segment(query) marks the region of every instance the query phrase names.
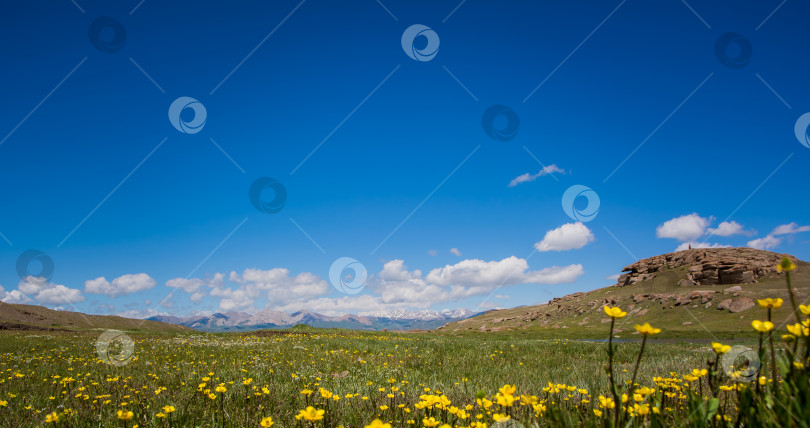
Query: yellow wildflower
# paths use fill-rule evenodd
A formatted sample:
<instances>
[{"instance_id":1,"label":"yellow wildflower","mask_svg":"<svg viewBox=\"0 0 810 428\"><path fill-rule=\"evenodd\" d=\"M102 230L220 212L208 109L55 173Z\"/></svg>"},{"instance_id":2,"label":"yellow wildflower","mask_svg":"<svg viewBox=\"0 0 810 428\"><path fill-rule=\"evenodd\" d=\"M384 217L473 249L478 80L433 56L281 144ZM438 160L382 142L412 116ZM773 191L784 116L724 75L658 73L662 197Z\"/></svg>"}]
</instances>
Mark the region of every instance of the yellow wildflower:
<instances>
[{"instance_id":1,"label":"yellow wildflower","mask_svg":"<svg viewBox=\"0 0 810 428\"><path fill-rule=\"evenodd\" d=\"M661 329L652 327L649 323L646 323L642 325L635 325L635 329L644 336L657 334L661 332Z\"/></svg>"},{"instance_id":2,"label":"yellow wildflower","mask_svg":"<svg viewBox=\"0 0 810 428\"><path fill-rule=\"evenodd\" d=\"M798 323L786 326L788 332L794 336L799 337L810 336L810 329L807 328Z\"/></svg>"},{"instance_id":3,"label":"yellow wildflower","mask_svg":"<svg viewBox=\"0 0 810 428\"><path fill-rule=\"evenodd\" d=\"M618 307L612 307L604 306L604 311L609 317L614 318L621 318L627 315L627 313L623 311Z\"/></svg>"},{"instance_id":4,"label":"yellow wildflower","mask_svg":"<svg viewBox=\"0 0 810 428\"><path fill-rule=\"evenodd\" d=\"M305 410L301 410L298 415L294 416L298 420L305 419L305 420L313 422L317 421L322 420L324 416L325 410L320 409L316 409L312 406L308 406Z\"/></svg>"},{"instance_id":5,"label":"yellow wildflower","mask_svg":"<svg viewBox=\"0 0 810 428\"><path fill-rule=\"evenodd\" d=\"M774 328L774 324L770 321L766 321L754 320L751 324L753 328L762 333L766 333L773 329Z\"/></svg>"},{"instance_id":6,"label":"yellow wildflower","mask_svg":"<svg viewBox=\"0 0 810 428\"><path fill-rule=\"evenodd\" d=\"M781 263L777 265L777 271L780 272L787 272L792 271L796 269L796 267L792 260L786 257L782 259Z\"/></svg>"},{"instance_id":7,"label":"yellow wildflower","mask_svg":"<svg viewBox=\"0 0 810 428\"><path fill-rule=\"evenodd\" d=\"M765 299L757 299L757 302L761 308L768 309L779 309L782 305L784 299L778 298L767 298Z\"/></svg>"},{"instance_id":8,"label":"yellow wildflower","mask_svg":"<svg viewBox=\"0 0 810 428\"><path fill-rule=\"evenodd\" d=\"M434 417L430 417L430 418L425 417L422 421L425 427L432 428L437 426L441 423L438 421L436 421Z\"/></svg>"}]
</instances>

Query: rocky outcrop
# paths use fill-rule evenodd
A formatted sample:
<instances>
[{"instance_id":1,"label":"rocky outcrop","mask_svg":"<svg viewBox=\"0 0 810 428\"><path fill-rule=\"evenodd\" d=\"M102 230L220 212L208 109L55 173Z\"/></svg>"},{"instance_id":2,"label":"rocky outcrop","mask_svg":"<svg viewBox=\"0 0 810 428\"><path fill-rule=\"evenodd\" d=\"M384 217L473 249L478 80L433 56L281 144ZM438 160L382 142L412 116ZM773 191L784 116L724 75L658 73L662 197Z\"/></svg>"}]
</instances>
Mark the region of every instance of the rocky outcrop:
<instances>
[{"instance_id":1,"label":"rocky outcrop","mask_svg":"<svg viewBox=\"0 0 810 428\"><path fill-rule=\"evenodd\" d=\"M785 257L791 258L796 263L797 259L793 256L748 248L709 248L705 249L693 249L660 255L641 260L624 268L623 273L618 279L617 286L624 286L655 278L657 274L666 271L686 267L684 277L676 283L681 286L754 283L759 278L776 273L776 265Z\"/></svg>"}]
</instances>

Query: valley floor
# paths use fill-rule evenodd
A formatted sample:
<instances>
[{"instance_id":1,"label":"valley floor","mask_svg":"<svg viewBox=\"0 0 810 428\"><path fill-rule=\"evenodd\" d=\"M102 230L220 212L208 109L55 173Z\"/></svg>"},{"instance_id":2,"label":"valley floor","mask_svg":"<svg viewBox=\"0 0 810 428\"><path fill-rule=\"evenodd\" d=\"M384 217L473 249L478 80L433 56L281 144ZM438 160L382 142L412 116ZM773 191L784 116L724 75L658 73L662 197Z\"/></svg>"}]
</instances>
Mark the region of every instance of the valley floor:
<instances>
[{"instance_id":1,"label":"valley floor","mask_svg":"<svg viewBox=\"0 0 810 428\"><path fill-rule=\"evenodd\" d=\"M51 425L78 427L101 426L258 426L295 427L365 427L377 419L396 427L451 426L505 426L495 423L508 417L524 426L598 423L608 416L600 395L609 396L609 383L603 367L607 361L607 343L566 340L546 340L522 336L484 335L457 337L435 334L366 333L315 329L304 332L258 332L250 334L121 334L111 343L98 345L99 332L62 332L0 331L0 427ZM689 377L695 369L702 369L716 357L709 343L672 342L647 344L636 382L649 389L629 400L635 423L649 424L655 418L666 425L687 418L689 391L708 394L707 376ZM614 368L620 385L630 380L640 343L617 343ZM720 392L721 413L733 414L732 390ZM739 384L724 376L723 385ZM129 355L126 345L131 336L133 346ZM756 341L739 344L756 348Z\"/></svg>"}]
</instances>

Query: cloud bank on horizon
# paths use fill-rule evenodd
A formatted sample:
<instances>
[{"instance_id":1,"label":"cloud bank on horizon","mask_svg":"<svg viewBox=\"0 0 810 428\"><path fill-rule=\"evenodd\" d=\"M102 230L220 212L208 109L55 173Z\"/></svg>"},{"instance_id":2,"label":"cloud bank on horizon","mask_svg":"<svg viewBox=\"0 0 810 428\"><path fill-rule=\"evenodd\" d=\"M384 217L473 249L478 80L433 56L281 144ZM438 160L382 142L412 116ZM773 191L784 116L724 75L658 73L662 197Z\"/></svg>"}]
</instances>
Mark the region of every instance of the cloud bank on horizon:
<instances>
[{"instance_id":1,"label":"cloud bank on horizon","mask_svg":"<svg viewBox=\"0 0 810 428\"><path fill-rule=\"evenodd\" d=\"M251 268L238 272L216 273L206 278L171 278L162 287L170 291L155 307L117 311L119 315L139 318L170 314L178 291L196 305L208 298L216 304L213 309L192 312L198 314L235 311L253 313L265 309L293 312L304 309L329 315L355 314L366 315L401 309L410 310L427 308L437 304L446 305L468 298L485 297L478 305L479 310L492 306L486 302L497 290L517 285L539 286L575 283L585 272L581 263L531 270L527 259L512 256L499 260L467 259L432 269L425 274L419 269L410 270L401 259L386 261L379 272L369 277L363 294L328 297L331 287L327 281L314 273L304 272L294 275L286 268L259 269ZM61 309L86 300L86 295L102 295L112 299L132 295L155 288L159 283L146 273L122 275L111 280L101 277L85 281L83 290L53 283L42 278L28 277L20 281L16 289L9 291L0 286L0 301L7 303L38 304L56 306ZM707 241L713 237L754 236L756 232L735 221L724 221L711 228L716 219L712 216L703 217L695 212L667 220L656 227L656 237L681 241L674 252L692 248L719 248L733 245ZM593 231L581 222L565 224L547 231L542 239L533 245L537 252L562 252L581 249L596 240ZM774 249L786 238L802 232L810 232L810 227L791 222L777 226L767 236L747 241L747 247L759 249ZM460 251L453 246L448 253L461 257ZM605 280L613 281L618 275L606 275ZM104 304L109 313L114 307ZM494 298L508 298L499 294Z\"/></svg>"}]
</instances>

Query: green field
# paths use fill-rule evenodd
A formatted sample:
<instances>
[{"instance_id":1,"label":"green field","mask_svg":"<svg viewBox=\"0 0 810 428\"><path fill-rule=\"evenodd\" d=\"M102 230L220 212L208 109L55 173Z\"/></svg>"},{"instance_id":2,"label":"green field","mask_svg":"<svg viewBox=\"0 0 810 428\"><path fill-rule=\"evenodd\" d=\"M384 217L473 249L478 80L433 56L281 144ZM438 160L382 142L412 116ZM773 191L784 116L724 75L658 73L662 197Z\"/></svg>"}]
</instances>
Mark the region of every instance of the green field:
<instances>
[{"instance_id":1,"label":"green field","mask_svg":"<svg viewBox=\"0 0 810 428\"><path fill-rule=\"evenodd\" d=\"M361 333L298 328L287 332L260 332L253 334L130 334L135 344L133 358L120 367L100 360L95 344L100 332L0 332L0 425L7 427L52 425L45 418L54 411L59 419L54 426L258 426L263 418L271 417L275 426L362 427L378 418L395 426L430 426L425 416L455 426L473 426L474 421L493 426L495 415L508 414L525 426L611 422L595 416L600 394L609 395L609 383L602 366L607 362L607 343L536 339L505 335L451 336L432 334ZM687 390L708 392L702 380L686 386L681 376L706 365L715 355L708 343L648 343L636 383L656 390L655 375L679 381L680 389L662 406L660 415L636 415L633 422L650 425L653 416L666 425L688 417ZM640 343L617 343L615 369L620 383L630 378ZM309 405L326 411L320 421L297 420L295 416ZM499 406L496 396L503 385L515 385L513 405ZM728 413L734 413L730 391L719 393ZM450 402L421 408L429 396L444 397ZM655 391L640 403L655 403L663 394ZM118 410L134 412L130 421L118 420ZM161 408L171 405L177 410L167 415ZM485 400L476 401L476 394L494 402L487 408ZM123 351L113 346L108 353L113 356ZM736 382L726 378L723 383L732 385ZM755 348L756 342L744 343Z\"/></svg>"}]
</instances>

